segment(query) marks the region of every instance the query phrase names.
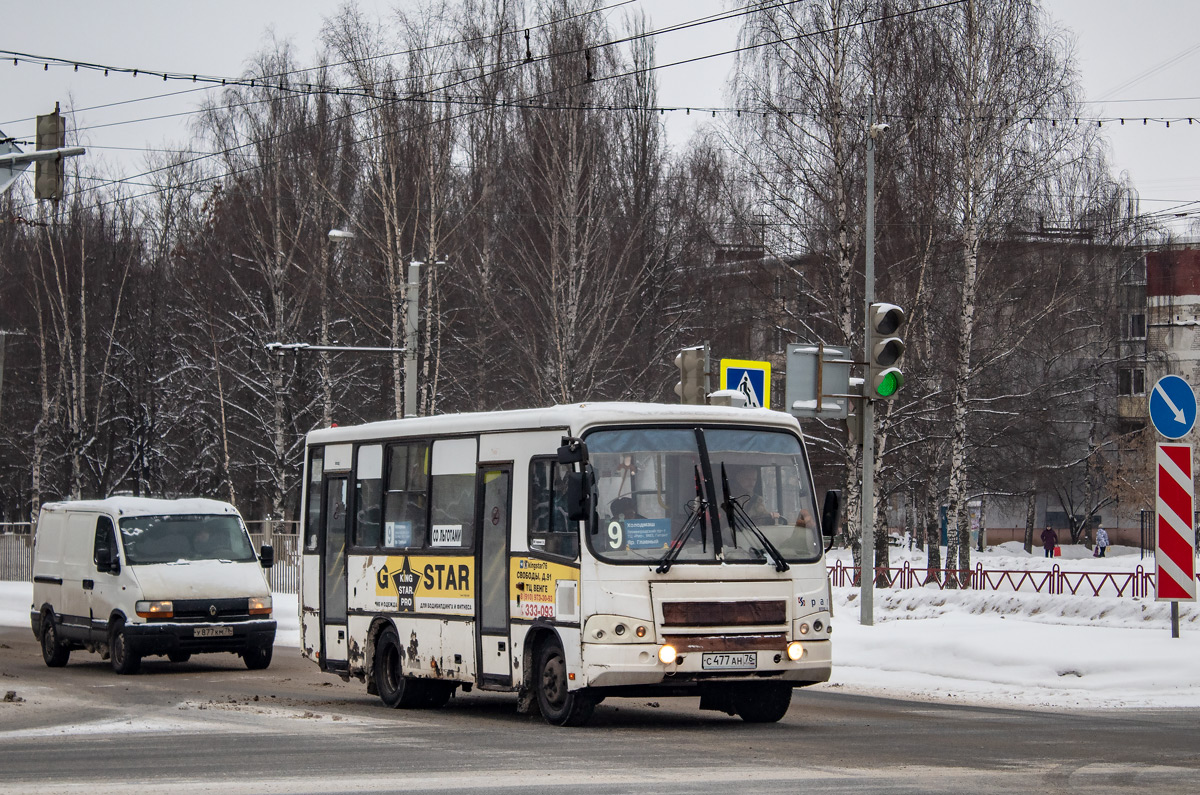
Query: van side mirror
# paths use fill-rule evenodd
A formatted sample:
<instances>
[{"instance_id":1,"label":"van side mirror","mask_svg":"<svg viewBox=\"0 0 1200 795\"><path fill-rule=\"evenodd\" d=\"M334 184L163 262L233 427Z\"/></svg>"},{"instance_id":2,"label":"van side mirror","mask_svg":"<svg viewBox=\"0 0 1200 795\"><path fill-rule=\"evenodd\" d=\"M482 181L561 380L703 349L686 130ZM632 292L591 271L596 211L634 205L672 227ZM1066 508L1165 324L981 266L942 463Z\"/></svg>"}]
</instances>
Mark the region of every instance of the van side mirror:
<instances>
[{"instance_id":1,"label":"van side mirror","mask_svg":"<svg viewBox=\"0 0 1200 795\"><path fill-rule=\"evenodd\" d=\"M572 472L567 475L566 507L568 521L585 521L589 519L591 512L591 490L588 483L587 472Z\"/></svg>"},{"instance_id":2,"label":"van side mirror","mask_svg":"<svg viewBox=\"0 0 1200 795\"><path fill-rule=\"evenodd\" d=\"M260 560L262 568L269 569L273 567L275 560L273 546L269 545L262 545L260 549Z\"/></svg>"},{"instance_id":3,"label":"van side mirror","mask_svg":"<svg viewBox=\"0 0 1200 795\"><path fill-rule=\"evenodd\" d=\"M832 538L836 533L840 510L840 491L836 490L828 490L825 495L821 518L822 535L828 538Z\"/></svg>"},{"instance_id":4,"label":"van side mirror","mask_svg":"<svg viewBox=\"0 0 1200 795\"><path fill-rule=\"evenodd\" d=\"M118 559L114 559L112 547L103 546L95 550L95 561L97 572L117 574L120 572L120 563Z\"/></svg>"}]
</instances>

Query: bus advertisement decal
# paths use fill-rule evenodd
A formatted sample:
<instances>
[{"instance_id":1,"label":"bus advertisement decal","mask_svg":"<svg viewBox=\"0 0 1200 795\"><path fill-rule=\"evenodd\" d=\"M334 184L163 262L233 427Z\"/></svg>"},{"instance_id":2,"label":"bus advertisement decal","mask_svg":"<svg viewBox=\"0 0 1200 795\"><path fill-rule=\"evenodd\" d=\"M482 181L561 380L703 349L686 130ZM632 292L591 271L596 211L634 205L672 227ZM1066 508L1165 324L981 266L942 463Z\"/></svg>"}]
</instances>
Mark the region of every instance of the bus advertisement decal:
<instances>
[{"instance_id":1,"label":"bus advertisement decal","mask_svg":"<svg viewBox=\"0 0 1200 795\"><path fill-rule=\"evenodd\" d=\"M474 558L465 556L391 556L375 572L375 609L393 609L399 612L437 612L472 615L474 611Z\"/></svg>"},{"instance_id":2,"label":"bus advertisement decal","mask_svg":"<svg viewBox=\"0 0 1200 795\"><path fill-rule=\"evenodd\" d=\"M560 582L569 582L577 586L579 578L579 569L570 566L533 558L515 557L510 560L510 599L511 615L515 618L557 618L558 614L577 615L577 606L571 605L572 610L556 608L555 596Z\"/></svg>"}]
</instances>

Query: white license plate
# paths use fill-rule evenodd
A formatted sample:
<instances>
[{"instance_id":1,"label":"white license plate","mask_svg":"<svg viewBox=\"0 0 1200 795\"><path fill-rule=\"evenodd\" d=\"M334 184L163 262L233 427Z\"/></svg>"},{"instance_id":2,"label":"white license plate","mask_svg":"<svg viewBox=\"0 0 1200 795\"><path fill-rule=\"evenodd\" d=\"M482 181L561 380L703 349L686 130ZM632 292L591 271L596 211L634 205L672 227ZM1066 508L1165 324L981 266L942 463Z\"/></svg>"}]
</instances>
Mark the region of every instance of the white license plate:
<instances>
[{"instance_id":1,"label":"white license plate","mask_svg":"<svg viewBox=\"0 0 1200 795\"><path fill-rule=\"evenodd\" d=\"M226 627L198 627L194 629L194 637L228 637L234 634L232 627L224 626Z\"/></svg>"},{"instance_id":2,"label":"white license plate","mask_svg":"<svg viewBox=\"0 0 1200 795\"><path fill-rule=\"evenodd\" d=\"M735 670L755 669L757 664L757 652L745 652L743 653L703 653L702 658L702 669Z\"/></svg>"}]
</instances>

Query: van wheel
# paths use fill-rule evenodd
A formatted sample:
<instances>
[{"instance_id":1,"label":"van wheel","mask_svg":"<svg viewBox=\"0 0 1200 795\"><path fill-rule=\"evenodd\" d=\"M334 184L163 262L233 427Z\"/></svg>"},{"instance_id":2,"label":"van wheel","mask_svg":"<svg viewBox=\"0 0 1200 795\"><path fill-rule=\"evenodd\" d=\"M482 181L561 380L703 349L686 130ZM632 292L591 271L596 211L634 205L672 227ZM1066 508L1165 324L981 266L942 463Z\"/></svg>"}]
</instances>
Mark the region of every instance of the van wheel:
<instances>
[{"instance_id":1,"label":"van wheel","mask_svg":"<svg viewBox=\"0 0 1200 795\"><path fill-rule=\"evenodd\" d=\"M587 722L593 713L596 702L591 695L581 690L572 691L568 690L568 680L565 662L565 655L559 642L554 640L543 644L538 655L538 663L534 671L536 692L540 710L544 718L552 725L565 726L580 726Z\"/></svg>"},{"instance_id":2,"label":"van wheel","mask_svg":"<svg viewBox=\"0 0 1200 795\"><path fill-rule=\"evenodd\" d=\"M41 646L44 662L49 667L62 667L67 664L71 650L60 641L58 630L53 613L47 612L42 616L41 633Z\"/></svg>"},{"instance_id":3,"label":"van wheel","mask_svg":"<svg viewBox=\"0 0 1200 795\"><path fill-rule=\"evenodd\" d=\"M270 665L272 658L273 646L254 646L246 649L243 653L243 659L246 666L249 670L261 670L265 669Z\"/></svg>"},{"instance_id":4,"label":"van wheel","mask_svg":"<svg viewBox=\"0 0 1200 795\"><path fill-rule=\"evenodd\" d=\"M404 653L399 641L399 637L394 628L389 627L379 637L376 643L373 658L373 678L380 698L385 705L394 708L413 708L426 705L426 691L422 683L404 675L402 663Z\"/></svg>"},{"instance_id":5,"label":"van wheel","mask_svg":"<svg viewBox=\"0 0 1200 795\"><path fill-rule=\"evenodd\" d=\"M179 651L172 651L167 654L168 659L173 663L183 663L188 661L191 656L191 652Z\"/></svg>"},{"instance_id":6,"label":"van wheel","mask_svg":"<svg viewBox=\"0 0 1200 795\"><path fill-rule=\"evenodd\" d=\"M771 723L780 721L789 709L792 696L792 687L790 683L769 682L765 683L750 683L739 686L732 693L732 703L735 711L746 723Z\"/></svg>"},{"instance_id":7,"label":"van wheel","mask_svg":"<svg viewBox=\"0 0 1200 795\"><path fill-rule=\"evenodd\" d=\"M125 622L119 618L113 624L110 630L109 640L110 662L113 669L117 674L128 675L136 674L140 670L141 656L130 650L125 632Z\"/></svg>"}]
</instances>

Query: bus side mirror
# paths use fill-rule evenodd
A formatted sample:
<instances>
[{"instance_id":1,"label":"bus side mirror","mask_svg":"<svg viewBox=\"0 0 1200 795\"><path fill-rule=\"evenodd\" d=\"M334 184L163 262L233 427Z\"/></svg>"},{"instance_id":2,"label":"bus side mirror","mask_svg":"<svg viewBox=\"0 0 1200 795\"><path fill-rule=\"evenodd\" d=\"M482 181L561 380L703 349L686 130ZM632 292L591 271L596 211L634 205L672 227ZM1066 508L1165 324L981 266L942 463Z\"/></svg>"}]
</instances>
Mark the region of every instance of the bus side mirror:
<instances>
[{"instance_id":1,"label":"bus side mirror","mask_svg":"<svg viewBox=\"0 0 1200 795\"><path fill-rule=\"evenodd\" d=\"M273 567L275 560L273 546L269 545L262 545L260 549L260 560L262 568L269 569Z\"/></svg>"},{"instance_id":2,"label":"bus side mirror","mask_svg":"<svg viewBox=\"0 0 1200 795\"><path fill-rule=\"evenodd\" d=\"M591 491L589 487L586 472L571 472L567 474L566 507L568 521L585 521L589 519L591 512Z\"/></svg>"},{"instance_id":3,"label":"bus side mirror","mask_svg":"<svg viewBox=\"0 0 1200 795\"><path fill-rule=\"evenodd\" d=\"M562 438L562 444L557 451L557 463L567 465L584 462L587 458L587 448L585 443L581 439L564 435Z\"/></svg>"},{"instance_id":4,"label":"bus side mirror","mask_svg":"<svg viewBox=\"0 0 1200 795\"><path fill-rule=\"evenodd\" d=\"M836 533L840 510L840 491L836 490L828 490L825 495L821 518L822 535L831 539Z\"/></svg>"}]
</instances>

